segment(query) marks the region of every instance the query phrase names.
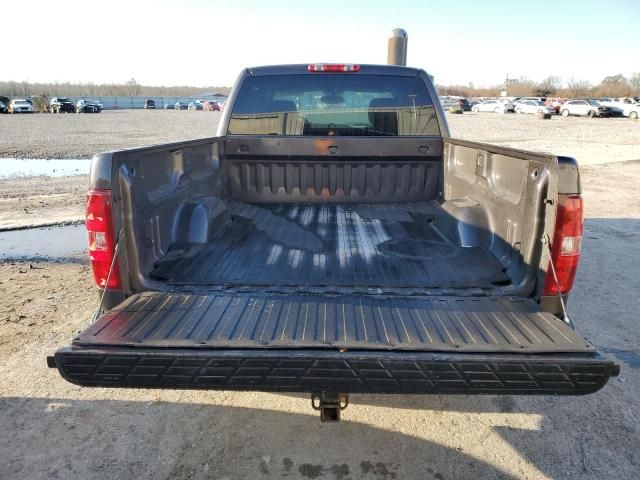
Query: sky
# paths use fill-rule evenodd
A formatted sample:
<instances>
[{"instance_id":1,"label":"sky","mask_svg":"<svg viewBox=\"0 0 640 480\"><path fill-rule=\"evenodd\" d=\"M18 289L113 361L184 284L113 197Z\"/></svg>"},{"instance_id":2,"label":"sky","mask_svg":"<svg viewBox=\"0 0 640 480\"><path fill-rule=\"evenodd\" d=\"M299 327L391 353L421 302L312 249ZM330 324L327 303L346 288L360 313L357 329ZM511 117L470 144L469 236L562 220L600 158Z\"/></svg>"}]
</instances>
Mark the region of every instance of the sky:
<instances>
[{"instance_id":1,"label":"sky","mask_svg":"<svg viewBox=\"0 0 640 480\"><path fill-rule=\"evenodd\" d=\"M25 0L2 3L3 24L0 30L0 80L40 82L59 81L106 83L121 83L133 77L143 85L230 86L243 67L285 63L386 63L387 40L393 28L402 27L409 33L407 65L424 69L435 77L437 83L491 86L503 82L508 73L510 78L526 77L537 82L550 75L587 80L597 84L606 76L640 71L640 0L533 0L523 1L423 0L361 1L339 0L266 0L262 1L166 0Z\"/></svg>"}]
</instances>

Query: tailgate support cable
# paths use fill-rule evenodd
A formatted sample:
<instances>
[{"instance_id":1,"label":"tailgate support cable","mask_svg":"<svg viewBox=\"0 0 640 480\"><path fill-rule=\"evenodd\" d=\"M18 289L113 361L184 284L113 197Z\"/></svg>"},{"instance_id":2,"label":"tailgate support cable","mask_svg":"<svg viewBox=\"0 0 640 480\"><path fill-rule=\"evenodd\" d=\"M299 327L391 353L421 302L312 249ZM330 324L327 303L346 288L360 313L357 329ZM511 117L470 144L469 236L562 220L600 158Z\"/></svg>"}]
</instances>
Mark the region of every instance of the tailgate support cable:
<instances>
[{"instance_id":1,"label":"tailgate support cable","mask_svg":"<svg viewBox=\"0 0 640 480\"><path fill-rule=\"evenodd\" d=\"M114 248L114 252L108 274L106 280L105 284L108 285L114 268L116 259L117 259L120 242L124 235L124 231L122 228L118 233L118 235L116 239L116 243ZM97 309L91 321L91 324L95 323L100 315L105 295L107 288L103 288L99 304Z\"/></svg>"},{"instance_id":2,"label":"tailgate support cable","mask_svg":"<svg viewBox=\"0 0 640 480\"><path fill-rule=\"evenodd\" d=\"M543 237L542 242L546 248L546 250L549 256L549 266L551 269L552 273L558 292L558 298L559 298L563 314L563 319L571 328L575 330L575 327L567 311L565 302L560 289L560 285L554 263L552 259L552 254L550 246L551 242L547 233Z\"/></svg>"}]
</instances>

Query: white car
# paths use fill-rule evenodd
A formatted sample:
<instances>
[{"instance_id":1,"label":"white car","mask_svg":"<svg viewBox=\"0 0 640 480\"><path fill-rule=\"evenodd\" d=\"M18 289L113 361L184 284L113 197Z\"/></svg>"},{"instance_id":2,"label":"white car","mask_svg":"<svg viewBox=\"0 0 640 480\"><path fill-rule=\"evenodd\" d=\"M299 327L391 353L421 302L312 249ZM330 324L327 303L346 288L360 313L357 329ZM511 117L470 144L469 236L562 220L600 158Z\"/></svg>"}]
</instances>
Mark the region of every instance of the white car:
<instances>
[{"instance_id":1,"label":"white car","mask_svg":"<svg viewBox=\"0 0 640 480\"><path fill-rule=\"evenodd\" d=\"M592 100L571 100L564 103L561 107L560 113L565 117L574 115L579 116L600 117L608 117L612 115L613 111L611 107L601 105L598 101Z\"/></svg>"},{"instance_id":2,"label":"white car","mask_svg":"<svg viewBox=\"0 0 640 480\"><path fill-rule=\"evenodd\" d=\"M16 113L33 113L34 111L33 106L31 102L25 99L12 99L8 108L9 113L15 114Z\"/></svg>"},{"instance_id":3,"label":"white car","mask_svg":"<svg viewBox=\"0 0 640 480\"><path fill-rule=\"evenodd\" d=\"M556 110L551 107L545 106L543 102L538 100L527 100L523 101L519 101L515 103L515 112L518 113L535 114L539 113L550 114L556 114Z\"/></svg>"},{"instance_id":4,"label":"white car","mask_svg":"<svg viewBox=\"0 0 640 480\"><path fill-rule=\"evenodd\" d=\"M529 100L535 101L539 101L544 102L546 99L546 97L521 97L516 100L512 103L520 103L526 101L531 101Z\"/></svg>"},{"instance_id":5,"label":"white car","mask_svg":"<svg viewBox=\"0 0 640 480\"><path fill-rule=\"evenodd\" d=\"M498 100L487 100L473 106L472 109L473 112L485 112L506 113L513 110L513 106L511 103Z\"/></svg>"}]
</instances>

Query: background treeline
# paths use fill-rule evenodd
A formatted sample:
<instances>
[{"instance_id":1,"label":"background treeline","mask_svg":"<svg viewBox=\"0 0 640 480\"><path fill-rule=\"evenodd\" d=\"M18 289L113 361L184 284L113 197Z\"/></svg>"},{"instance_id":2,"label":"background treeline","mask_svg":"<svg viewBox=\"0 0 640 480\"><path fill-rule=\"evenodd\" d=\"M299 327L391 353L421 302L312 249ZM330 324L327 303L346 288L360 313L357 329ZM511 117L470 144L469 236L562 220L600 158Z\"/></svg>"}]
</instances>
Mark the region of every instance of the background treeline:
<instances>
[{"instance_id":1,"label":"background treeline","mask_svg":"<svg viewBox=\"0 0 640 480\"><path fill-rule=\"evenodd\" d=\"M541 82L535 82L524 77L509 80L508 91L508 96L532 96L547 97L551 96L562 97L628 97L640 95L640 71L627 78L620 74L605 77L598 85L594 85L587 81L572 78L566 81L556 76L549 76ZM451 85L447 86L437 85L439 95L455 95L467 97L486 97L499 96L505 85L499 85L489 88L475 88L473 84L465 85Z\"/></svg>"},{"instance_id":2,"label":"background treeline","mask_svg":"<svg viewBox=\"0 0 640 480\"><path fill-rule=\"evenodd\" d=\"M173 86L151 86L141 85L133 78L126 82L121 84L112 83L108 84L62 82L42 83L23 81L0 81L0 95L11 97L26 97L34 95L43 97L64 96L80 97L85 96L91 97L118 96L179 97L189 96L207 93L219 93L225 95L229 93L230 87L213 86L207 87Z\"/></svg>"},{"instance_id":3,"label":"background treeline","mask_svg":"<svg viewBox=\"0 0 640 480\"><path fill-rule=\"evenodd\" d=\"M161 97L181 97L209 93L219 93L227 96L231 87L218 86L202 87L180 86L153 86L141 85L133 78L122 84L113 83L105 84L60 82L42 83L23 81L0 81L0 95L8 97L30 96L35 95L49 98L55 96L138 96ZM640 71L627 78L620 74L605 77L597 86L587 81L572 78L566 81L556 76L550 76L540 82L535 82L524 77L509 80L508 96L608 97L640 96ZM471 83L467 85L436 85L439 95L458 95L468 97L479 97L498 96L505 86L499 85L487 88L477 88Z\"/></svg>"}]
</instances>

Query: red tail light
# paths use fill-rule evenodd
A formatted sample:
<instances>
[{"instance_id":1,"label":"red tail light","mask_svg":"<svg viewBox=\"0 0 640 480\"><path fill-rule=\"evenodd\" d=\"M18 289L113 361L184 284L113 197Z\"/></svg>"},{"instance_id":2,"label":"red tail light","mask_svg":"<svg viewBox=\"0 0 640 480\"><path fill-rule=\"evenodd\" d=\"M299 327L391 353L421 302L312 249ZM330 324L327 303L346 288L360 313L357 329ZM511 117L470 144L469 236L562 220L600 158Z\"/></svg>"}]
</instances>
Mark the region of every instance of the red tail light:
<instances>
[{"instance_id":1,"label":"red tail light","mask_svg":"<svg viewBox=\"0 0 640 480\"><path fill-rule=\"evenodd\" d=\"M86 220L86 228L88 232L90 261L96 283L100 288L113 289L122 289L118 262L114 261L116 241L112 219L112 205L111 190L90 190L87 195ZM113 270L108 274L113 263Z\"/></svg>"},{"instance_id":2,"label":"red tail light","mask_svg":"<svg viewBox=\"0 0 640 480\"><path fill-rule=\"evenodd\" d=\"M308 64L308 72L358 72L360 69L360 65L350 64Z\"/></svg>"},{"instance_id":3,"label":"red tail light","mask_svg":"<svg viewBox=\"0 0 640 480\"><path fill-rule=\"evenodd\" d=\"M544 290L544 295L566 294L570 291L573 285L580 256L583 227L583 204L582 197L578 195L558 195L558 208L554 236L551 247L552 256L551 261L554 265L558 280L557 284L550 264L547 271Z\"/></svg>"}]
</instances>

